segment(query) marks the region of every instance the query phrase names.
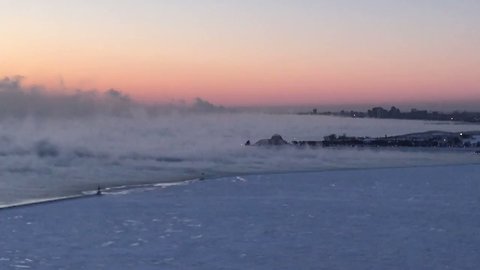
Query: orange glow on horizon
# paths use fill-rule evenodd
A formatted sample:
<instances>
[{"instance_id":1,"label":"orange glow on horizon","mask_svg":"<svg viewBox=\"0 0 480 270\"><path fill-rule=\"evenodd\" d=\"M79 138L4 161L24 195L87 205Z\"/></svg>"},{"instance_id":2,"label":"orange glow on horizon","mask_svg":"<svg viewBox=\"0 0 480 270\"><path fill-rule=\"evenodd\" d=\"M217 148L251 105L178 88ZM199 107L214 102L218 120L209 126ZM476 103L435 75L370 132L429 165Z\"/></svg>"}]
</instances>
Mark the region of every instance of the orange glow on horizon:
<instances>
[{"instance_id":1,"label":"orange glow on horizon","mask_svg":"<svg viewBox=\"0 0 480 270\"><path fill-rule=\"evenodd\" d=\"M357 10L366 14L359 19L356 12L338 10L334 3L330 13L318 7L306 9L298 3L250 6L242 2L219 5L219 10L196 4L188 10L183 4L149 3L151 10L128 0L114 7L104 0L96 8L79 1L73 10L65 3L54 6L43 4L34 9L18 8L2 15L0 10L0 33L4 38L0 44L0 76L22 75L27 78L25 83L43 85L50 89L118 89L141 101L158 102L199 97L224 105L276 105L353 103L362 102L467 99L478 98L480 91L480 54L476 53L480 44L480 34L471 31L477 13L464 14L475 7L457 5L456 21L431 13L431 17L413 4L398 7L398 11L413 16L411 23L404 21L402 16L391 20L369 10ZM453 13L450 6L441 7ZM12 6L25 4L13 2Z\"/></svg>"}]
</instances>

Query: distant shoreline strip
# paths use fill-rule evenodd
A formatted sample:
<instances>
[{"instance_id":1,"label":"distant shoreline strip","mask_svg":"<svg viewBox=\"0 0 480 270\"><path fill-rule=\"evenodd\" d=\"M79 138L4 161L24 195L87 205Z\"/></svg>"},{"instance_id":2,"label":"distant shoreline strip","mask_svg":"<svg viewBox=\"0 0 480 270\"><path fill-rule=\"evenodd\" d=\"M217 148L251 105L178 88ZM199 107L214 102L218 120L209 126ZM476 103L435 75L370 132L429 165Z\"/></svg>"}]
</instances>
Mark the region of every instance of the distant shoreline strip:
<instances>
[{"instance_id":1,"label":"distant shoreline strip","mask_svg":"<svg viewBox=\"0 0 480 270\"><path fill-rule=\"evenodd\" d=\"M80 191L80 194L54 197L38 199L26 200L17 203L9 204L0 204L0 211L2 210L16 208L31 206L52 203L62 201L79 199L100 196L96 194L97 190L88 190L86 191ZM102 192L106 195L127 190L131 190L141 188L159 188L172 186L176 186L190 183L190 182L198 180L198 178L193 178L195 179L184 180L176 182L160 182L148 184L137 184L129 185L113 186L102 189Z\"/></svg>"}]
</instances>

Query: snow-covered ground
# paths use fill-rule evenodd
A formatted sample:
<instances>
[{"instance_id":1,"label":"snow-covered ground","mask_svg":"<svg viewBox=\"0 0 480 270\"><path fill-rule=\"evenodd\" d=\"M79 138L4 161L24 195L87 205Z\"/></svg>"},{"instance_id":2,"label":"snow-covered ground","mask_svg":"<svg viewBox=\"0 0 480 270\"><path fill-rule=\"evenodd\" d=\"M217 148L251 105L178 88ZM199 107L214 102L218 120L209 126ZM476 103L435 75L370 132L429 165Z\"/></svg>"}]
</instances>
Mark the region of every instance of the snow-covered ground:
<instances>
[{"instance_id":1,"label":"snow-covered ground","mask_svg":"<svg viewBox=\"0 0 480 270\"><path fill-rule=\"evenodd\" d=\"M480 264L480 165L458 165L435 167L349 170L321 172L255 175L198 181L165 187L154 187L111 192L104 196L1 210L0 243L0 269L254 269L477 269Z\"/></svg>"}]
</instances>

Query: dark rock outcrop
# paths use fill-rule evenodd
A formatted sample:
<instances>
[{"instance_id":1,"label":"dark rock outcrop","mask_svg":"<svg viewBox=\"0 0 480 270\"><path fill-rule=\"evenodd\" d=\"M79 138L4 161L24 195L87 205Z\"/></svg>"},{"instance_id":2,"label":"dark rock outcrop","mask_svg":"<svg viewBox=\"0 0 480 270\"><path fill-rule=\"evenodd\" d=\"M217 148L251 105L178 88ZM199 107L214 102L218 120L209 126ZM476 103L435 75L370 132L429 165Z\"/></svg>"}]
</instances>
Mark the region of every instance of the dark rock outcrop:
<instances>
[{"instance_id":1,"label":"dark rock outcrop","mask_svg":"<svg viewBox=\"0 0 480 270\"><path fill-rule=\"evenodd\" d=\"M258 146L276 146L289 145L289 143L283 139L281 135L275 134L269 139L263 139L258 141L253 145Z\"/></svg>"}]
</instances>

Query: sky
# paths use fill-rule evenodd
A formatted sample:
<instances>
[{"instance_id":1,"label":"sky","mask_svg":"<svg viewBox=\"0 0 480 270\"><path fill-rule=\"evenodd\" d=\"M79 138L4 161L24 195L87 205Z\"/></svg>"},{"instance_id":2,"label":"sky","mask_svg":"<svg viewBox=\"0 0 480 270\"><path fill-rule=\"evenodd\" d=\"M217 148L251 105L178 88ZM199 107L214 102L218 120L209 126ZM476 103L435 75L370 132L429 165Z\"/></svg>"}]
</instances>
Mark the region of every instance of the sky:
<instances>
[{"instance_id":1,"label":"sky","mask_svg":"<svg viewBox=\"0 0 480 270\"><path fill-rule=\"evenodd\" d=\"M240 106L323 104L383 104L430 102L457 102L480 100L480 0L407 0L403 1L383 0L339 0L333 1L287 0L98 0L94 1L72 0L0 0L0 77L20 75L25 77L24 84L44 86L55 91L82 89L118 89L135 99L146 102L162 102L174 100L189 100L200 97L216 104Z\"/></svg>"}]
</instances>

